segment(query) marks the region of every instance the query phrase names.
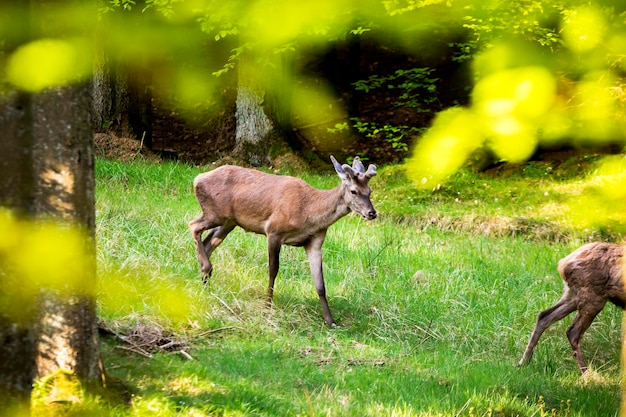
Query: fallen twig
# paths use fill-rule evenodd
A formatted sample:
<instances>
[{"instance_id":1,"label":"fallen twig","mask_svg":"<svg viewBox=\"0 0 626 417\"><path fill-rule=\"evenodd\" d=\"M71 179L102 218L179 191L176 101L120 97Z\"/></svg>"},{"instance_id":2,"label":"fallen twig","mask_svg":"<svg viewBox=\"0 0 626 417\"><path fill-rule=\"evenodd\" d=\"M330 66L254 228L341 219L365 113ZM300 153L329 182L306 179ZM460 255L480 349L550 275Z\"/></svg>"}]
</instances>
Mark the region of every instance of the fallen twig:
<instances>
[{"instance_id":1,"label":"fallen twig","mask_svg":"<svg viewBox=\"0 0 626 417\"><path fill-rule=\"evenodd\" d=\"M214 294L212 294L220 303L230 311L233 316L234 316L239 320L241 320L236 312L223 300L218 296Z\"/></svg>"},{"instance_id":2,"label":"fallen twig","mask_svg":"<svg viewBox=\"0 0 626 417\"><path fill-rule=\"evenodd\" d=\"M223 331L235 329L241 329L240 327L234 326L228 326L224 327L218 328L208 330L197 335L197 337L202 337L211 334Z\"/></svg>"},{"instance_id":3,"label":"fallen twig","mask_svg":"<svg viewBox=\"0 0 626 417\"><path fill-rule=\"evenodd\" d=\"M179 353L184 357L189 360L194 360L192 356L187 353L186 351L182 350L180 350Z\"/></svg>"},{"instance_id":4,"label":"fallen twig","mask_svg":"<svg viewBox=\"0 0 626 417\"><path fill-rule=\"evenodd\" d=\"M153 355L149 353L144 351L144 350L131 345L132 346L114 346L117 348L130 351L141 355L148 358L152 359Z\"/></svg>"}]
</instances>

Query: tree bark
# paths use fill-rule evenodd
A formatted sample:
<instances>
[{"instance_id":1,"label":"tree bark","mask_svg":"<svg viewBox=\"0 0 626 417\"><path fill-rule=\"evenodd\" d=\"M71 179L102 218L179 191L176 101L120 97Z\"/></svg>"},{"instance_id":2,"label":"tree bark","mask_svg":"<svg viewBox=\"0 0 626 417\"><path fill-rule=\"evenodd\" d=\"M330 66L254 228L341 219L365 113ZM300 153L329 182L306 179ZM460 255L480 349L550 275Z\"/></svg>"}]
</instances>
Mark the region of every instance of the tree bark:
<instances>
[{"instance_id":1,"label":"tree bark","mask_svg":"<svg viewBox=\"0 0 626 417\"><path fill-rule=\"evenodd\" d=\"M3 358L0 362L0 416L27 415L30 405L30 397L34 373L34 339L32 329L28 322L17 322L14 318L0 313L0 354ZM0 271L0 279L5 280L4 274Z\"/></svg>"},{"instance_id":2,"label":"tree bark","mask_svg":"<svg viewBox=\"0 0 626 417\"><path fill-rule=\"evenodd\" d=\"M131 59L122 59L115 45L111 45L106 36L117 29L108 20L110 16L104 15L99 23L100 27L99 34L100 38L96 38L94 49L95 53L93 81L93 125L96 132L103 132L112 131L122 136L131 136L141 141L144 146L151 149L153 142L153 118L152 91L153 71L149 60L144 56L135 56ZM146 6L145 0L139 0L131 10L121 13L125 20L125 25L142 27L146 26L144 15L142 11Z\"/></svg>"},{"instance_id":3,"label":"tree bark","mask_svg":"<svg viewBox=\"0 0 626 417\"><path fill-rule=\"evenodd\" d=\"M97 323L94 297L95 293L95 216L93 136L90 111L91 97L90 85L85 83L77 86L55 88L34 95L32 109L34 181L34 211L36 216L52 216L78 225L86 231L85 253L75 255L88 257L84 270L80 271L82 276L75 278L81 285L73 286L71 297L59 296L54 290L42 295L37 331L38 352L37 359L37 376L42 377L60 369L72 371L81 381L91 384L101 380L101 375L97 337Z\"/></svg>"},{"instance_id":4,"label":"tree bark","mask_svg":"<svg viewBox=\"0 0 626 417\"><path fill-rule=\"evenodd\" d=\"M13 92L0 104L0 133L6 150L0 158L0 204L13 209L22 217L34 221L39 218L54 218L70 225L78 225L87 232L84 253L72 254L77 257L87 256L76 261L85 266L74 279L80 285L70 286L70 296L60 295L56 289L42 289L39 299L22 307L30 313L16 318L0 310L0 338L4 343L0 344L0 397L17 399L0 406L25 408L27 404L33 380L61 370L70 371L87 385L97 384L102 377L97 340L97 325L95 300L95 211L92 139L89 85L83 85L54 88L41 93L31 94ZM0 266L1 294L5 300L13 293L20 293L21 277L12 276L11 260L5 258ZM46 274L46 265L41 265L42 274Z\"/></svg>"},{"instance_id":5,"label":"tree bark","mask_svg":"<svg viewBox=\"0 0 626 417\"><path fill-rule=\"evenodd\" d=\"M11 313L10 304L18 299L19 283L9 266L4 254L0 253L0 416L19 415L28 412L33 379L35 374L34 310L32 305L24 305L23 315L17 317ZM30 95L13 91L3 97L0 101L0 135L3 139L4 150L0 155L0 206L10 207L17 213L30 213L31 203L30 196L26 189L32 189L32 168L24 162L32 160L32 151L28 126L30 117L25 110L29 107Z\"/></svg>"},{"instance_id":6,"label":"tree bark","mask_svg":"<svg viewBox=\"0 0 626 417\"><path fill-rule=\"evenodd\" d=\"M21 307L30 314L20 314L19 318L9 315L4 308L0 313L0 364L0 409L27 408L33 380L61 370L73 372L85 385L98 384L102 377L97 340L97 325L95 300L95 213L92 132L90 120L90 87L86 84L54 88L40 93L31 94L12 92L0 102L0 131L5 149L0 158L0 205L13 209L20 217L25 219L54 218L70 225L76 224L87 231L84 253L75 253L76 257L87 256L79 263L84 266L76 280L80 285L70 286L70 296L61 295L54 289L43 289L38 300ZM21 277L12 275L11 260L4 256L0 265L0 292L4 300L10 299L12 293L20 293ZM46 265L41 265L42 274L46 274Z\"/></svg>"},{"instance_id":7,"label":"tree bark","mask_svg":"<svg viewBox=\"0 0 626 417\"><path fill-rule=\"evenodd\" d=\"M92 110L93 108L93 124L95 132L102 132L113 131L122 136L132 136L141 141L147 148L151 149L153 142L153 120L151 72L145 65L130 67L110 58L105 50L101 49L97 53L94 65Z\"/></svg>"},{"instance_id":8,"label":"tree bark","mask_svg":"<svg viewBox=\"0 0 626 417\"><path fill-rule=\"evenodd\" d=\"M107 53L96 44L96 56L94 62L93 89L92 112L92 122L95 132L102 132L113 131L122 136L130 136L131 132L129 127L127 114L128 108L128 93L126 89L126 83L120 63L110 59Z\"/></svg>"},{"instance_id":9,"label":"tree bark","mask_svg":"<svg viewBox=\"0 0 626 417\"><path fill-rule=\"evenodd\" d=\"M144 65L137 67L128 69L126 90L128 93L128 114L129 124L133 134L145 146L149 149L152 149L152 140L153 136L152 127L152 77L151 70Z\"/></svg>"},{"instance_id":10,"label":"tree bark","mask_svg":"<svg viewBox=\"0 0 626 417\"><path fill-rule=\"evenodd\" d=\"M269 152L272 140L273 124L264 109L265 89L252 58L245 56L240 59L238 70L238 85L236 103L236 129L234 153L254 166L266 165L269 161Z\"/></svg>"}]
</instances>

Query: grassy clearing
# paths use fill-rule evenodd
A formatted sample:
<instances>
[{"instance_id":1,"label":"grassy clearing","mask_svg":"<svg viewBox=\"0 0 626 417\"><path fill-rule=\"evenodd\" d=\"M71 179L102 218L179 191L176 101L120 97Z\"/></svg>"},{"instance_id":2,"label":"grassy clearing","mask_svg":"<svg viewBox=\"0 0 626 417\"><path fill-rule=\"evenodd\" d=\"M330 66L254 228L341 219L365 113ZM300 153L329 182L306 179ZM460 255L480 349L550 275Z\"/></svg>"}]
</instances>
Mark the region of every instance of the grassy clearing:
<instances>
[{"instance_id":1,"label":"grassy clearing","mask_svg":"<svg viewBox=\"0 0 626 417\"><path fill-rule=\"evenodd\" d=\"M101 290L100 315L113 330L128 335L135 326L146 325L161 329L169 338L186 344L185 353L150 351L151 358L128 350L116 337L102 337L103 361L112 379L123 381L134 395L130 404L111 404L108 409L113 415L324 416L616 416L619 405L620 311L610 306L601 313L584 338L583 349L593 370L586 380L581 379L564 333L571 319L563 320L546 331L528 368L516 368L539 311L558 301L563 286L556 272L556 261L591 236L602 236L615 231L575 228L556 215L569 196L557 191L584 185L584 171L564 168L562 172L548 171L542 166L495 177L462 172L439 190L419 191L407 181L400 167L379 168L379 175L372 180L374 204L382 215L373 223L349 215L330 228L324 250L324 268L330 307L339 325L336 329L325 328L303 249L283 247L273 309L264 306L267 276L265 238L236 229L213 255L214 275L208 287L201 284L187 222L200 214L191 190L191 181L202 169L174 163L152 164L139 161L128 164L102 160L97 162L97 232ZM307 173L304 178L319 189L337 185L337 176Z\"/></svg>"}]
</instances>

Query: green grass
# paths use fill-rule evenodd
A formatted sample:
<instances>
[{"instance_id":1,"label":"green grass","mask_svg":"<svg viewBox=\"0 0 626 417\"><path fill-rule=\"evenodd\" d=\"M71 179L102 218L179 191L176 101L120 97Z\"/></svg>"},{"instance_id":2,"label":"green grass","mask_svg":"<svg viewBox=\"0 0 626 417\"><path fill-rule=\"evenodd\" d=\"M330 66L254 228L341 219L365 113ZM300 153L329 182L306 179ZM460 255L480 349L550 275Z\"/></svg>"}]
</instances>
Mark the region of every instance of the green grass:
<instances>
[{"instance_id":1,"label":"green grass","mask_svg":"<svg viewBox=\"0 0 626 417\"><path fill-rule=\"evenodd\" d=\"M139 161L128 164L101 160L96 163L98 260L101 285L100 315L112 329L126 335L139 326L158 328L170 338L186 343L191 360L176 352L151 352L151 358L128 350L117 338L106 336L101 341L104 366L113 381L121 381L133 395L128 404L112 403L104 407L111 415L244 416L549 416L598 416L616 416L620 399L620 311L610 306L600 314L584 338L583 349L593 372L582 380L565 335L571 317L547 329L529 366L516 368L539 311L556 303L563 288L556 271L556 261L598 231L577 229L556 216L548 216L545 207L565 202L568 196L556 192L581 181L586 173L568 171L547 175L543 169L497 177L461 172L440 190L418 190L406 179L401 166L382 168L372 181L373 201L381 217L370 223L349 215L330 228L324 248L324 269L330 306L339 327L325 328L303 249L283 247L273 309L264 305L267 277L265 237L235 230L213 254L214 274L208 286L202 286L187 223L201 213L190 187L200 169L177 163L151 164ZM338 177L304 172L302 177L318 188L334 187Z\"/></svg>"}]
</instances>

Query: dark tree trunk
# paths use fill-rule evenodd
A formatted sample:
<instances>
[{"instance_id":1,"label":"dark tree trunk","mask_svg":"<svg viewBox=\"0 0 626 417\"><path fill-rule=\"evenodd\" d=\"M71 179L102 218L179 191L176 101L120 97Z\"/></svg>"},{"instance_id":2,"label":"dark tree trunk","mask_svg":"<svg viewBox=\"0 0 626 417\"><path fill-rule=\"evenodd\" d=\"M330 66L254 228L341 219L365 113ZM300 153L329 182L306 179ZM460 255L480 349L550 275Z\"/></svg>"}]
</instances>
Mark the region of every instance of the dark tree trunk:
<instances>
[{"instance_id":1,"label":"dark tree trunk","mask_svg":"<svg viewBox=\"0 0 626 417\"><path fill-rule=\"evenodd\" d=\"M153 109L152 108L152 71L149 59L145 56L135 56L132 63L125 62L124 68L126 80L126 91L128 95L128 119L130 128L134 137L141 141L143 145L152 150L153 137L152 124ZM130 12L133 17L132 24L137 25L142 29L147 30L150 24L144 10L147 6L147 0L138 0Z\"/></svg>"},{"instance_id":2,"label":"dark tree trunk","mask_svg":"<svg viewBox=\"0 0 626 417\"><path fill-rule=\"evenodd\" d=\"M3 358L0 362L0 416L8 416L27 415L30 405L30 397L34 375L34 340L31 322L17 322L11 317L0 313L0 354ZM5 280L5 276L0 271L0 279Z\"/></svg>"},{"instance_id":3,"label":"dark tree trunk","mask_svg":"<svg viewBox=\"0 0 626 417\"><path fill-rule=\"evenodd\" d=\"M33 329L35 320L33 305L24 305L23 315L15 316L10 305L19 299L19 279L15 276L2 252L0 253L0 416L18 415L29 411L30 396L35 370L35 346ZM3 151L0 155L0 206L12 208L15 212L25 214L32 211L32 194L26 190L33 189L32 156L31 137L29 133L30 116L27 110L30 106L30 95L13 91L0 99L0 135L3 139Z\"/></svg>"},{"instance_id":4,"label":"dark tree trunk","mask_svg":"<svg viewBox=\"0 0 626 417\"><path fill-rule=\"evenodd\" d=\"M108 39L103 37L96 40L95 51L93 85L93 125L96 132L106 132L111 131L123 136L134 137L151 150L153 143L152 69L146 57L138 56L126 60L113 58L120 51L110 49L117 47L111 45ZM135 26L145 26L144 17L142 10L146 7L145 1L141 0L129 11L123 13L126 25ZM101 29L98 33L105 34L115 29L105 15L100 22Z\"/></svg>"},{"instance_id":5,"label":"dark tree trunk","mask_svg":"<svg viewBox=\"0 0 626 417\"><path fill-rule=\"evenodd\" d=\"M130 127L134 136L143 143L143 145L152 150L152 88L151 84L152 80L151 71L147 68L143 66L130 69L127 75L127 85L126 90L128 94L128 118Z\"/></svg>"},{"instance_id":6,"label":"dark tree trunk","mask_svg":"<svg viewBox=\"0 0 626 417\"><path fill-rule=\"evenodd\" d=\"M20 273L9 248L0 245L0 415L18 415L16 409L28 414L32 386L36 379L64 369L72 372L87 386L100 383L102 377L97 340L95 297L95 221L93 155L90 84L84 83L79 85L51 88L39 93L28 93L5 89L0 97L0 134L3 150L0 154L0 205L11 210L16 218L15 224L22 225L44 218L52 218L70 227L78 226L87 232L81 253L71 253L85 267L75 273L80 286L69 286L69 296L60 297L57 290L42 287L40 283ZM39 7L55 6L53 2L16 1L16 5L24 7L16 15L25 20L18 26L24 30L23 38L11 45L3 44L5 54L27 41L45 35L41 29L47 25L40 20ZM33 261L43 276L48 272L41 259L34 257ZM8 218L5 210L0 214ZM29 287L38 290L25 291Z\"/></svg>"},{"instance_id":7,"label":"dark tree trunk","mask_svg":"<svg viewBox=\"0 0 626 417\"><path fill-rule=\"evenodd\" d=\"M34 215L50 216L80 225L87 232L85 253L75 255L88 257L80 276L75 279L82 284L75 287L72 296L60 297L53 291L43 294L39 311L38 334L37 376L42 377L60 369L71 370L82 382L93 383L101 380L99 353L97 343L97 323L94 297L95 293L95 217L93 135L90 110L91 99L90 85L86 83L81 85L51 89L34 95L32 109L34 181Z\"/></svg>"},{"instance_id":8,"label":"dark tree trunk","mask_svg":"<svg viewBox=\"0 0 626 417\"><path fill-rule=\"evenodd\" d=\"M13 209L22 219L54 218L69 224L76 224L86 231L85 252L75 254L85 266L75 278L81 284L70 288L70 296L59 296L57 291L42 289L39 299L20 297L24 278L14 275L10 257L0 257L0 293L2 301L23 302L22 308L29 314L10 315L5 307L0 310L0 355L0 407L11 407L16 404L23 408L27 406L33 380L53 373L61 369L72 371L85 385L98 384L102 377L97 340L97 325L94 295L95 279L95 225L92 135L90 120L90 90L87 84L77 86L53 88L40 93L30 94L12 92L1 101L0 108L0 131L6 151L0 157L0 205ZM41 265L43 275L47 266ZM13 399L4 404L2 399ZM0 307L8 306L0 302Z\"/></svg>"},{"instance_id":9,"label":"dark tree trunk","mask_svg":"<svg viewBox=\"0 0 626 417\"><path fill-rule=\"evenodd\" d=\"M126 87L125 73L121 67L120 63L111 59L102 48L97 53L94 64L92 112L93 126L95 132L102 132L113 131L122 136L129 136L131 133L127 115L129 103Z\"/></svg>"},{"instance_id":10,"label":"dark tree trunk","mask_svg":"<svg viewBox=\"0 0 626 417\"><path fill-rule=\"evenodd\" d=\"M153 120L151 74L149 69L136 67L130 68L115 60L110 59L105 51L100 51L94 63L93 90L93 99L92 103L93 115L93 125L96 132L103 132L112 131L122 136L131 136L142 142L147 148L151 149L153 142Z\"/></svg>"},{"instance_id":11,"label":"dark tree trunk","mask_svg":"<svg viewBox=\"0 0 626 417\"><path fill-rule=\"evenodd\" d=\"M19 299L20 283L13 271L4 253L0 252L0 416L28 415L30 408L30 397L35 371L34 309L32 304L24 305L20 315L16 314L13 304ZM3 206L10 208L19 214L26 214L32 211L32 197L29 191L33 185L33 176L32 167L24 162L32 162L32 139L30 133L30 114L27 110L30 106L30 94L5 90L0 97L0 134L3 150L0 154L0 210ZM29 33L21 33L22 39L17 38L10 42L0 43L0 54L4 55L13 51L22 43L28 41ZM26 32L29 26L29 15L24 12L14 16L17 25L24 27ZM27 6L21 2L13 3L13 7Z\"/></svg>"}]
</instances>

